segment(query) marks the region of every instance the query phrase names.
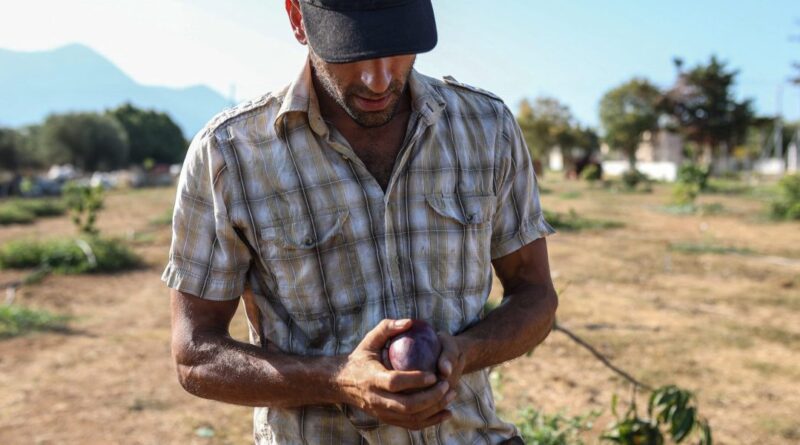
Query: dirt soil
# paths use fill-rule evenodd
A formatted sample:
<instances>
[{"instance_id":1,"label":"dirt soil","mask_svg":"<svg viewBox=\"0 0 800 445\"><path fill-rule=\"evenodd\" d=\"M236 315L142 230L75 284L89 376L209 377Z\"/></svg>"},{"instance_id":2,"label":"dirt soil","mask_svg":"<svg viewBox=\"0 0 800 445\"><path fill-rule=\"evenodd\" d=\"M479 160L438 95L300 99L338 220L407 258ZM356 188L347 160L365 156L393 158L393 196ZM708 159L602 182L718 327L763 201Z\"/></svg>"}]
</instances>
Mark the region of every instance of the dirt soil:
<instances>
[{"instance_id":1,"label":"dirt soil","mask_svg":"<svg viewBox=\"0 0 800 445\"><path fill-rule=\"evenodd\" d=\"M617 193L551 177L541 182L550 191L542 196L545 207L562 213L574 209L580 216L624 222L624 228L559 233L548 240L553 277L560 292L558 322L589 341L618 365L651 386L674 383L696 392L700 413L709 419L718 444L800 444L800 251L800 223L771 223L762 216L766 205L757 195L704 195L700 202L722 204L722 212L712 216L678 215L663 211L670 191L662 185L649 194ZM34 333L0 342L0 444L251 444L251 409L198 399L185 393L178 384L170 357L168 292L159 277L166 260L170 237L169 226L152 223L172 207L174 189L163 188L111 193L98 220L103 234L128 238L148 265L138 270L115 275L51 276L16 293L16 304L71 316L68 332ZM499 407L510 420L524 407L573 415L604 410L585 442L591 443L612 418L608 408L612 393L627 401L631 387L561 332L554 332L531 355L496 367ZM73 235L74 228L66 216L26 226L0 227L0 244L19 237L40 238ZM741 253L686 253L670 247L676 242L744 249ZM241 310L233 326L233 335L244 340L247 330ZM0 271L0 284L19 278L19 271ZM503 292L497 284L492 294L496 300Z\"/></svg>"}]
</instances>

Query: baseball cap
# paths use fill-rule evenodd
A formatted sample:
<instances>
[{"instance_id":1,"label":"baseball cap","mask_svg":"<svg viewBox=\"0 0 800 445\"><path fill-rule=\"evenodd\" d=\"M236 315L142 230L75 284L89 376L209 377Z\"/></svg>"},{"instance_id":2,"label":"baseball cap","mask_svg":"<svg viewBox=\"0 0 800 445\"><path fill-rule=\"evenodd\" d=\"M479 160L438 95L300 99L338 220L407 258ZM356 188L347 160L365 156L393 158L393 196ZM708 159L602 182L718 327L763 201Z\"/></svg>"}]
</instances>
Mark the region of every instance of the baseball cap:
<instances>
[{"instance_id":1,"label":"baseball cap","mask_svg":"<svg viewBox=\"0 0 800 445\"><path fill-rule=\"evenodd\" d=\"M437 42L437 32L431 0L300 0L301 11L309 44L315 53L327 63L346 63L369 59L427 52L433 49Z\"/></svg>"}]
</instances>

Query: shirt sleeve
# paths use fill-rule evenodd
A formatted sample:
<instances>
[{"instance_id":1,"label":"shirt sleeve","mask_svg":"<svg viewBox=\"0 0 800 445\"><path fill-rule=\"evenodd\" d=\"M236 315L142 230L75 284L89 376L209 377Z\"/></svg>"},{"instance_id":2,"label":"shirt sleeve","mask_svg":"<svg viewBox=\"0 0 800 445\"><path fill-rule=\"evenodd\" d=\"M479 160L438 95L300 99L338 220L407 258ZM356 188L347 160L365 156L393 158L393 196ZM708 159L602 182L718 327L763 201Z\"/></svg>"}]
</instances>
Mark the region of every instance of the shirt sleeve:
<instances>
[{"instance_id":1,"label":"shirt sleeve","mask_svg":"<svg viewBox=\"0 0 800 445\"><path fill-rule=\"evenodd\" d=\"M555 233L554 229L546 222L540 201L540 192L528 149L520 129L511 111L504 105L501 128L495 155L495 187L497 199L497 208L493 219L491 245L491 258L495 259L507 255L540 238Z\"/></svg>"},{"instance_id":2,"label":"shirt sleeve","mask_svg":"<svg viewBox=\"0 0 800 445\"><path fill-rule=\"evenodd\" d=\"M172 223L172 238L168 263L161 278L169 287L201 298L220 301L238 298L242 294L251 258L249 251L234 229L229 217L227 205L227 166L211 132L204 130L195 137L188 150L179 178Z\"/></svg>"}]
</instances>

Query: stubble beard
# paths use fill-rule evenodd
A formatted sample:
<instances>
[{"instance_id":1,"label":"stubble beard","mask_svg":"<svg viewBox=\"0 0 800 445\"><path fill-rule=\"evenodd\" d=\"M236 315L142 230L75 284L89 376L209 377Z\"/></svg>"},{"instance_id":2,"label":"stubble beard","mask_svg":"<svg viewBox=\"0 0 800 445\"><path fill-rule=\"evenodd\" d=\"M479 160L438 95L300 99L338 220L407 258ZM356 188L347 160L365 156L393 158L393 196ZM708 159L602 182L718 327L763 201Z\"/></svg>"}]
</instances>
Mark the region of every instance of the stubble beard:
<instances>
[{"instance_id":1,"label":"stubble beard","mask_svg":"<svg viewBox=\"0 0 800 445\"><path fill-rule=\"evenodd\" d=\"M310 60L315 74L319 82L327 94L360 126L366 128L374 128L383 126L390 122L396 115L401 102L401 98L407 87L408 79L413 68L413 62L401 81L394 79L386 92L392 96L391 103L382 111L371 112L359 110L355 104L355 96L371 97L374 93L364 86L354 86L347 89L337 83L333 75L326 69L325 64L317 55L310 51Z\"/></svg>"}]
</instances>

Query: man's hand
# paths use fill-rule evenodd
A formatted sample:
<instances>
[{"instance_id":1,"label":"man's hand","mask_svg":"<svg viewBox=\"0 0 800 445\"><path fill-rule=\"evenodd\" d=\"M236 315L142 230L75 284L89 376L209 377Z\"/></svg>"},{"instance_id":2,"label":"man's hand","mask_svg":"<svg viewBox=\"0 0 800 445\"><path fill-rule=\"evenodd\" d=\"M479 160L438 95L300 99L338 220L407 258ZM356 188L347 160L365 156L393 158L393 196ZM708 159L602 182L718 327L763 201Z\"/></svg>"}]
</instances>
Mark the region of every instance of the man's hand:
<instances>
[{"instance_id":1,"label":"man's hand","mask_svg":"<svg viewBox=\"0 0 800 445\"><path fill-rule=\"evenodd\" d=\"M356 349L346 358L335 379L342 390L346 403L360 409L386 423L412 430L416 430L437 424L451 417L451 413L445 408L456 396L454 388L446 381L437 382L437 377L431 373L419 371L402 371L388 370L382 363L382 350L389 339L411 328L411 320L384 320L365 336Z\"/></svg>"},{"instance_id":2,"label":"man's hand","mask_svg":"<svg viewBox=\"0 0 800 445\"><path fill-rule=\"evenodd\" d=\"M439 332L438 336L442 346L442 350L438 362L439 377L448 383L449 387L455 389L458 385L466 364L466 358L461 346L457 338L444 332Z\"/></svg>"}]
</instances>

